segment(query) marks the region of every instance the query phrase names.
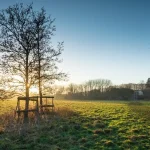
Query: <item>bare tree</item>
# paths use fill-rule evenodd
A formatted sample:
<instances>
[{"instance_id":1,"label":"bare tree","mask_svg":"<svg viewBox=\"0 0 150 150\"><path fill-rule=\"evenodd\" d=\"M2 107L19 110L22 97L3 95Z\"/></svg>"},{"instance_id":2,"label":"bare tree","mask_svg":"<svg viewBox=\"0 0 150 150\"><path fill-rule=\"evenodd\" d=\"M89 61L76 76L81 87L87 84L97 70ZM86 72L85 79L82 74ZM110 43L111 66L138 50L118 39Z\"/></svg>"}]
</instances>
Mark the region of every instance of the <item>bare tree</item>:
<instances>
[{"instance_id":1,"label":"bare tree","mask_svg":"<svg viewBox=\"0 0 150 150\"><path fill-rule=\"evenodd\" d=\"M12 85L16 83L12 83L12 82L11 78L7 77L4 75L0 74L0 100L4 100L14 98L15 96L22 95L21 92L22 94L22 89L21 88L18 90L17 86Z\"/></svg>"},{"instance_id":2,"label":"bare tree","mask_svg":"<svg viewBox=\"0 0 150 150\"><path fill-rule=\"evenodd\" d=\"M144 80L141 80L139 84L139 88L140 90L144 90L146 86Z\"/></svg>"},{"instance_id":3,"label":"bare tree","mask_svg":"<svg viewBox=\"0 0 150 150\"><path fill-rule=\"evenodd\" d=\"M54 34L53 33L56 29L55 25L53 25L54 19L50 19L52 18L49 16L47 18L46 12L44 8L42 8L41 11L37 12L34 12L34 23L35 39L37 47L36 46L35 54L37 62L36 66L35 70L36 69L38 75L36 79L37 79L38 83L40 99L40 103L42 100L42 86L44 86L46 84L50 84L54 81L57 80L61 80L66 79L67 75L64 73L58 70L57 63L62 62L59 60L59 56L61 55L63 48L63 42L58 44L57 50L52 47L51 44L51 38Z\"/></svg>"},{"instance_id":4,"label":"bare tree","mask_svg":"<svg viewBox=\"0 0 150 150\"><path fill-rule=\"evenodd\" d=\"M67 92L73 94L76 93L77 89L77 85L72 83L70 85L69 83L67 90L69 91Z\"/></svg>"},{"instance_id":5,"label":"bare tree","mask_svg":"<svg viewBox=\"0 0 150 150\"><path fill-rule=\"evenodd\" d=\"M21 4L16 4L12 6L11 6L6 9L1 11L0 14L0 51L2 54L1 63L1 67L6 74L7 72L7 75L12 77L12 82L17 82L19 86L20 84L24 84L25 87L26 103L25 109L28 110L29 104L29 88L32 83L33 76L34 76L33 72L34 60L34 56L33 49L35 48L35 44L33 30L33 20L32 13L33 11L32 4L25 7ZM28 113L26 110L25 117L26 118L28 118Z\"/></svg>"},{"instance_id":6,"label":"bare tree","mask_svg":"<svg viewBox=\"0 0 150 150\"><path fill-rule=\"evenodd\" d=\"M17 4L12 6L11 6L6 9L1 11L0 16L0 27L1 31L0 40L0 52L2 53L2 57L1 66L2 70L10 76L13 83L16 83L15 86L21 86L23 83L25 88L26 103L25 110L29 110L28 109L29 105L29 89L31 85L38 84L39 88L39 93L41 99L42 96L42 86L48 85L56 80L61 80L66 78L67 76L66 74L58 70L57 63L61 62L59 56L63 49L63 43L59 43L56 51L51 45L51 37L56 27L52 25L54 21L49 17L47 17L44 9L42 7L41 11L37 12L33 10L32 4L25 7L21 4ZM28 118L28 112L26 111L25 118Z\"/></svg>"}]
</instances>

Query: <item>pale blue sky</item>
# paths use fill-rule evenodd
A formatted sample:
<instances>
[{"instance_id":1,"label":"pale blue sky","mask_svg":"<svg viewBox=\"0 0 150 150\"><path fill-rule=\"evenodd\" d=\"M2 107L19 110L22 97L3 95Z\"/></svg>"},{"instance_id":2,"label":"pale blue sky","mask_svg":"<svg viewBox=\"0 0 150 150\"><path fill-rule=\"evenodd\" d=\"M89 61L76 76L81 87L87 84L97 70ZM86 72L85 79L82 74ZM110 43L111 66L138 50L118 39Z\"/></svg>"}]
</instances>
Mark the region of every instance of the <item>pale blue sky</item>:
<instances>
[{"instance_id":1,"label":"pale blue sky","mask_svg":"<svg viewBox=\"0 0 150 150\"><path fill-rule=\"evenodd\" d=\"M34 6L37 9L44 6L47 12L47 14L51 14L53 18L56 18L55 25L56 23L57 30L53 39L54 44L58 41L64 41L64 51L62 55L63 62L60 66L62 70L70 74L70 82L79 83L91 79L96 79L101 78L110 79L114 84L129 83L137 83L141 80L146 81L149 76L150 78L150 1L148 0L33 0ZM29 0L1 0L0 9L5 8L17 2L22 2L27 4L33 1Z\"/></svg>"}]
</instances>

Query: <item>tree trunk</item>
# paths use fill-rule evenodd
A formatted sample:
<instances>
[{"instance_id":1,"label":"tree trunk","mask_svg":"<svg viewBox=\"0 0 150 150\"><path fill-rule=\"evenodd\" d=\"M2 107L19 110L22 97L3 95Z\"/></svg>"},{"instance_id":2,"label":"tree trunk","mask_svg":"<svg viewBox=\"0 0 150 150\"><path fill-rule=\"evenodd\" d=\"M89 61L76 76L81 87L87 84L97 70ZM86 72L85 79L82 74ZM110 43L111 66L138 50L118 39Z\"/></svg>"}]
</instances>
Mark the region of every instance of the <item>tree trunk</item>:
<instances>
[{"instance_id":1,"label":"tree trunk","mask_svg":"<svg viewBox=\"0 0 150 150\"><path fill-rule=\"evenodd\" d=\"M39 25L38 27L38 36L37 41L38 55L38 71L39 85L39 91L40 101L40 105L42 105L42 95L41 82L41 63L40 52L39 39Z\"/></svg>"},{"instance_id":2,"label":"tree trunk","mask_svg":"<svg viewBox=\"0 0 150 150\"><path fill-rule=\"evenodd\" d=\"M26 94L25 92L26 97L25 110L24 116L24 120L25 122L28 121L28 116L29 102L29 89L28 76L29 75L28 72L28 53L26 56Z\"/></svg>"},{"instance_id":3,"label":"tree trunk","mask_svg":"<svg viewBox=\"0 0 150 150\"><path fill-rule=\"evenodd\" d=\"M39 91L40 101L40 105L42 105L42 95L41 82L41 76L40 69L41 71L40 64L40 58L39 61L39 70L38 74L39 80Z\"/></svg>"}]
</instances>

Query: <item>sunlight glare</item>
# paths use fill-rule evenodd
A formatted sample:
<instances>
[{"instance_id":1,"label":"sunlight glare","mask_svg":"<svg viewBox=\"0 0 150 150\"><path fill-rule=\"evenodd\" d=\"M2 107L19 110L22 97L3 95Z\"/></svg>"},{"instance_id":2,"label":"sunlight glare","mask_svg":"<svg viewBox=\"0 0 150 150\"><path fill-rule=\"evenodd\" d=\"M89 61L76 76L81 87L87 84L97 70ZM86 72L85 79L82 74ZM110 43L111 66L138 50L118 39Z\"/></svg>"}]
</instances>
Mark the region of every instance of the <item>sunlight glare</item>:
<instances>
[{"instance_id":1,"label":"sunlight glare","mask_svg":"<svg viewBox=\"0 0 150 150\"><path fill-rule=\"evenodd\" d=\"M37 95L38 91L38 88L36 87L31 87L30 90L31 93L36 93Z\"/></svg>"}]
</instances>

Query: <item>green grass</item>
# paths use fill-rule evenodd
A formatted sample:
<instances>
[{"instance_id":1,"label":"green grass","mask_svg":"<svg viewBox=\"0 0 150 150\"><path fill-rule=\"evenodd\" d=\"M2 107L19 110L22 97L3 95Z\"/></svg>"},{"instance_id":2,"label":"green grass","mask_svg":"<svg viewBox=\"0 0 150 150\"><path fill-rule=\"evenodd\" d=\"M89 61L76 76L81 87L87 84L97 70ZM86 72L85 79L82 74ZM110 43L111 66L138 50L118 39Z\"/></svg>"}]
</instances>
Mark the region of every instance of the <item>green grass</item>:
<instances>
[{"instance_id":1,"label":"green grass","mask_svg":"<svg viewBox=\"0 0 150 150\"><path fill-rule=\"evenodd\" d=\"M115 102L107 101L92 101L94 102L86 101L62 101L58 100L60 101L55 101L55 114L51 115L47 115L42 118L37 122L32 121L32 115L31 118L30 124L26 126L17 123L13 116L10 112L13 112L12 109L15 109L16 101L12 101L0 102L0 119L2 120L0 123L0 150L22 149L33 150L47 149L48 150L90 150L111 149L115 150L120 149L132 149L140 150L145 149L150 149L150 102L131 102L113 101Z\"/></svg>"}]
</instances>

